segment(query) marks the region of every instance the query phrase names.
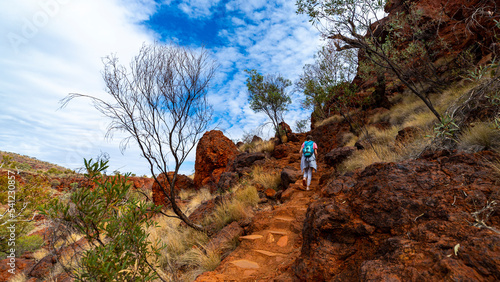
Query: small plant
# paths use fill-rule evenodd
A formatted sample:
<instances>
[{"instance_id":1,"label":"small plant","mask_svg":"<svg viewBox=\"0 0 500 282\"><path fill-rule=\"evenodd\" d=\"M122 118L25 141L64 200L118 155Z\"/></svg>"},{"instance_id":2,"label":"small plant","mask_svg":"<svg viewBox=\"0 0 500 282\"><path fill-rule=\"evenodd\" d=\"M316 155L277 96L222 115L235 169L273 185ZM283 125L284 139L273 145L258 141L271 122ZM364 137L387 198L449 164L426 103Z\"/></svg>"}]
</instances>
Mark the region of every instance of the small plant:
<instances>
[{"instance_id":1,"label":"small plant","mask_svg":"<svg viewBox=\"0 0 500 282\"><path fill-rule=\"evenodd\" d=\"M498 91L493 94L494 95L487 96L488 99L491 104L491 105L495 106L499 106L500 104L500 91Z\"/></svg>"},{"instance_id":2,"label":"small plant","mask_svg":"<svg viewBox=\"0 0 500 282\"><path fill-rule=\"evenodd\" d=\"M57 187L61 185L61 182L59 180L55 179L53 179L50 183L51 187L53 188Z\"/></svg>"},{"instance_id":3,"label":"small plant","mask_svg":"<svg viewBox=\"0 0 500 282\"><path fill-rule=\"evenodd\" d=\"M446 115L442 117L441 121L434 126L434 132L436 137L453 138L455 134L459 129L458 125L456 124L454 119L448 115Z\"/></svg>"},{"instance_id":4,"label":"small plant","mask_svg":"<svg viewBox=\"0 0 500 282\"><path fill-rule=\"evenodd\" d=\"M68 263L69 271L78 281L109 281L113 280L126 281L148 281L160 278L156 269L158 257L162 246L158 244L153 244L149 241L146 229L155 224L149 220L151 212L158 212L159 209L152 204L145 204L127 196L129 192L131 185L127 183L128 175L112 177L108 177L102 174L108 168L107 161L92 162L92 159L88 161L84 159L86 171L85 176L90 184L94 184L94 189L78 189L71 194L69 204L56 199L42 208L42 213L56 222L62 227L54 231L55 234L62 234L61 238L66 238L75 231L83 236L91 248L83 248L74 254L72 262ZM74 245L72 241L60 247Z\"/></svg>"}]
</instances>

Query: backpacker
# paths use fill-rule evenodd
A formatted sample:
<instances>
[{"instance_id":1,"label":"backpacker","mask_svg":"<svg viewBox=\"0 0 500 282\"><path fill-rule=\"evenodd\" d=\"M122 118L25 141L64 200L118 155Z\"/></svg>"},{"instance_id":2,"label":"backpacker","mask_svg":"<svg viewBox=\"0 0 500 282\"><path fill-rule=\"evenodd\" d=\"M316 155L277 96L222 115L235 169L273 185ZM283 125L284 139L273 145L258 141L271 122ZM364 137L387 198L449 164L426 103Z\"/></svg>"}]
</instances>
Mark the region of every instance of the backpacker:
<instances>
[{"instance_id":1,"label":"backpacker","mask_svg":"<svg viewBox=\"0 0 500 282\"><path fill-rule=\"evenodd\" d=\"M313 149L314 141L307 141L304 143L303 154L306 158L313 156Z\"/></svg>"}]
</instances>

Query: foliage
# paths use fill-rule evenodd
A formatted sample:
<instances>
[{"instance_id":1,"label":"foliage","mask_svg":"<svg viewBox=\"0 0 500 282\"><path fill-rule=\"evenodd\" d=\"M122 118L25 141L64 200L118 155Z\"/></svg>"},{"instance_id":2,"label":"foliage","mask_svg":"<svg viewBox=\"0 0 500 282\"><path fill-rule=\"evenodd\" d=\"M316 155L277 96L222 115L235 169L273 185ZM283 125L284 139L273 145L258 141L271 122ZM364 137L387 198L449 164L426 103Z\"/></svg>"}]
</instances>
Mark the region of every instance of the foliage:
<instances>
[{"instance_id":1,"label":"foliage","mask_svg":"<svg viewBox=\"0 0 500 282\"><path fill-rule=\"evenodd\" d=\"M69 95L62 102L64 107L71 99L82 97L90 99L96 109L111 120L106 136L111 136L116 131L124 132L129 136L120 143L123 151L131 142L135 142L141 151L141 155L147 160L151 173L172 205L174 213L190 227L201 230L201 226L192 223L179 207L176 202L175 184L180 167L191 152L202 134L208 129L213 111L207 100L207 92L217 66L205 49L194 50L174 45L169 46L156 43L144 44L138 54L132 61L129 67L120 64L117 57L111 56L104 58L104 68L103 77L111 102L93 96L74 93ZM155 177L162 173L166 176L166 182L159 182ZM173 172L170 177L167 172Z\"/></svg>"},{"instance_id":2,"label":"foliage","mask_svg":"<svg viewBox=\"0 0 500 282\"><path fill-rule=\"evenodd\" d=\"M16 250L16 255L20 256L24 251L33 249L42 246L33 238L26 238L26 234L33 228L31 222L36 214L38 207L50 200L50 191L46 188L50 186L45 180L40 177L35 177L31 178L24 183L20 183L12 178L15 172L9 172L8 176L0 176L0 203L6 203L6 208L0 208L0 258L4 257L8 254L8 250L12 248ZM15 237L15 241L8 240L13 233ZM15 225L15 230L6 228L13 224ZM15 190L9 190L9 186L11 188L15 187ZM15 194L8 192L15 191Z\"/></svg>"},{"instance_id":3,"label":"foliage","mask_svg":"<svg viewBox=\"0 0 500 282\"><path fill-rule=\"evenodd\" d=\"M320 27L325 38L332 40L338 51L353 49L360 49L367 60L361 63L368 65L359 67L376 71L379 78L383 72L389 72L396 76L413 94L420 98L436 117L439 121L442 117L435 109L426 93L429 84L436 89L443 85L436 71L434 61L437 51L447 47L445 43L440 39L437 32L441 23L439 19L435 21L424 21L422 12L412 4L406 3L406 9L393 17L384 25L387 35L383 37L384 33L380 25L372 27L372 23L379 21L378 15L382 15L385 1L379 0L375 1L369 0L322 1L312 0L297 0L298 13L307 14L312 22Z\"/></svg>"},{"instance_id":4,"label":"foliage","mask_svg":"<svg viewBox=\"0 0 500 282\"><path fill-rule=\"evenodd\" d=\"M128 175L122 176L108 177L102 173L108 166L106 161L93 162L92 159L85 162L86 171L85 176L94 188L86 187L78 189L71 194L69 204L56 199L42 207L42 213L52 219L59 227L53 234L63 234L62 238L66 237L73 232L83 235L91 248L76 251L75 259L78 266L65 265L66 270L72 272L78 281L109 281L113 280L126 281L146 281L159 278L155 269L161 247L152 244L148 240L147 228L153 225L149 218L149 213L159 211L152 203L145 204L127 196L131 186L127 183ZM63 244L59 249L69 246Z\"/></svg>"},{"instance_id":5,"label":"foliage","mask_svg":"<svg viewBox=\"0 0 500 282\"><path fill-rule=\"evenodd\" d=\"M291 99L286 89L291 85L291 81L279 75L267 75L265 76L259 73L254 69L250 70L245 70L249 75L246 81L247 89L248 87L250 108L256 112L263 112L270 118L276 134L281 137L279 134L279 123L283 122L283 115L288 109L288 105L291 104Z\"/></svg>"},{"instance_id":6,"label":"foliage","mask_svg":"<svg viewBox=\"0 0 500 282\"><path fill-rule=\"evenodd\" d=\"M330 116L329 111L330 106L334 107L341 110L350 105L354 96L352 91L346 91L346 85L351 82L356 73L357 62L356 53L352 50L346 50L339 52L335 50L335 46L330 42L321 48L316 55L314 64L308 64L304 66L304 72L296 83L296 87L304 93L305 97L302 105L306 108L312 108L314 117L320 121Z\"/></svg>"},{"instance_id":7,"label":"foliage","mask_svg":"<svg viewBox=\"0 0 500 282\"><path fill-rule=\"evenodd\" d=\"M454 119L448 115L446 115L442 117L441 121L437 123L434 127L434 132L436 137L453 138L455 134L459 129L459 127L456 123Z\"/></svg>"},{"instance_id":8,"label":"foliage","mask_svg":"<svg viewBox=\"0 0 500 282\"><path fill-rule=\"evenodd\" d=\"M295 131L299 133L304 133L308 131L308 125L309 121L308 119L305 119L301 120L297 120L296 122Z\"/></svg>"}]
</instances>

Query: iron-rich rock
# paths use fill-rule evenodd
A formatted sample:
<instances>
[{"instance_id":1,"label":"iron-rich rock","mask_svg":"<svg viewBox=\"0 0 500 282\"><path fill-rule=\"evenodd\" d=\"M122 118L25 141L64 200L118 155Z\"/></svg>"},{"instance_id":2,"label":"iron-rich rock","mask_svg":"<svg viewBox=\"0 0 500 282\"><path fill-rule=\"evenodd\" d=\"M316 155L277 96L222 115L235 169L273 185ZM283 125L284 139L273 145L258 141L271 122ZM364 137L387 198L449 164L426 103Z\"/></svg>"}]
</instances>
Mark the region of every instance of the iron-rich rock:
<instances>
[{"instance_id":1,"label":"iron-rich rock","mask_svg":"<svg viewBox=\"0 0 500 282\"><path fill-rule=\"evenodd\" d=\"M302 174L299 170L295 170L291 168L286 168L281 171L281 184L284 190L288 189L288 188L290 184L294 183L301 178Z\"/></svg>"},{"instance_id":2,"label":"iron-rich rock","mask_svg":"<svg viewBox=\"0 0 500 282\"><path fill-rule=\"evenodd\" d=\"M226 167L231 160L239 153L237 147L231 140L224 136L222 132L217 130L213 130L205 133L197 145L196 153L195 172L194 183L196 187L200 187L207 185L214 187L219 180L221 174L226 171Z\"/></svg>"},{"instance_id":3,"label":"iron-rich rock","mask_svg":"<svg viewBox=\"0 0 500 282\"><path fill-rule=\"evenodd\" d=\"M310 205L304 222L302 251L294 267L298 279L306 281L338 281L375 279L379 281L441 281L445 280L494 281L500 279L500 238L496 232L487 228L500 229L500 215L492 214L487 218L481 210L493 201L500 201L500 194L494 172L488 163L499 156L487 151L474 154L447 152L425 155L425 158L397 163L375 163L358 172L331 180L321 191L322 198ZM478 212L484 216L480 219L474 212ZM485 224L481 226L482 219Z\"/></svg>"},{"instance_id":4,"label":"iron-rich rock","mask_svg":"<svg viewBox=\"0 0 500 282\"><path fill-rule=\"evenodd\" d=\"M229 190L229 189L237 184L239 178L237 173L233 172L223 172L220 177L220 179L217 185L217 188L218 190L223 192Z\"/></svg>"},{"instance_id":5,"label":"iron-rich rock","mask_svg":"<svg viewBox=\"0 0 500 282\"><path fill-rule=\"evenodd\" d=\"M231 171L236 172L240 175L241 175L245 172L249 172L250 168L256 161L265 159L265 155L266 154L257 152L258 153L242 153L236 156L232 162L228 164L228 171Z\"/></svg>"},{"instance_id":6,"label":"iron-rich rock","mask_svg":"<svg viewBox=\"0 0 500 282\"><path fill-rule=\"evenodd\" d=\"M325 155L324 160L326 164L332 167L336 167L349 157L357 150L356 147L342 147L338 148L335 148Z\"/></svg>"},{"instance_id":7,"label":"iron-rich rock","mask_svg":"<svg viewBox=\"0 0 500 282\"><path fill-rule=\"evenodd\" d=\"M161 189L160 185L155 181L152 186L152 192L153 202L157 205L169 206L171 204L166 197ZM178 174L176 178L175 186L174 186L177 191L181 190L190 190L195 188L193 180L187 176ZM171 193L170 192L170 186L164 174L162 172L157 178L161 184L166 190L167 194ZM173 171L168 173L170 179L173 180Z\"/></svg>"}]
</instances>

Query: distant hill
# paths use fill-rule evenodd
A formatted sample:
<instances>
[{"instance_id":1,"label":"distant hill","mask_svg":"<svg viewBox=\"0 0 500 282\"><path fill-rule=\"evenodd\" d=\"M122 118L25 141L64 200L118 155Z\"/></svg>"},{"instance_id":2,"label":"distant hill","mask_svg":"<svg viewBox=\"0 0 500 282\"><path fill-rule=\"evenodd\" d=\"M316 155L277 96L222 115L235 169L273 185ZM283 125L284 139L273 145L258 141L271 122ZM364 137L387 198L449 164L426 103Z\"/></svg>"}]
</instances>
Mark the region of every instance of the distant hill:
<instances>
[{"instance_id":1,"label":"distant hill","mask_svg":"<svg viewBox=\"0 0 500 282\"><path fill-rule=\"evenodd\" d=\"M2 168L4 169L9 168L14 169L16 168L20 170L25 171L37 173L43 173L45 172L53 174L58 174L67 173L65 174L73 173L73 171L64 167L54 164L36 159L36 158L18 154L16 153L0 151L0 165L3 164Z\"/></svg>"}]
</instances>

